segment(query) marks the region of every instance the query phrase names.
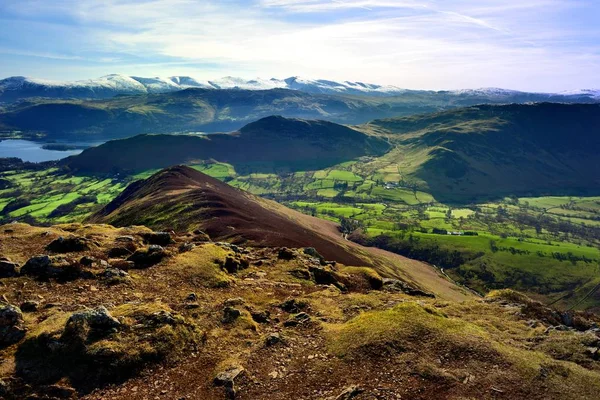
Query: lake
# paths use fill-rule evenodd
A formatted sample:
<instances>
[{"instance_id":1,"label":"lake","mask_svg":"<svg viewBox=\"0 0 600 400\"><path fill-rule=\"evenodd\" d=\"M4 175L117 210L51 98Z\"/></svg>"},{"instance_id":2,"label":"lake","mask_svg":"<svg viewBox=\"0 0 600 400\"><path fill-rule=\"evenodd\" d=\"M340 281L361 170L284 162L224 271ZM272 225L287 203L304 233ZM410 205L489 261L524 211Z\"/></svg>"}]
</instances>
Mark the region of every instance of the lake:
<instances>
[{"instance_id":1,"label":"lake","mask_svg":"<svg viewBox=\"0 0 600 400\"><path fill-rule=\"evenodd\" d=\"M35 142L27 140L15 139L0 140L0 158L11 157L16 157L22 159L23 161L38 162L62 159L69 156L81 153L82 149L68 150L64 151L43 149L42 146L46 143ZM89 142L86 146L90 146Z\"/></svg>"}]
</instances>

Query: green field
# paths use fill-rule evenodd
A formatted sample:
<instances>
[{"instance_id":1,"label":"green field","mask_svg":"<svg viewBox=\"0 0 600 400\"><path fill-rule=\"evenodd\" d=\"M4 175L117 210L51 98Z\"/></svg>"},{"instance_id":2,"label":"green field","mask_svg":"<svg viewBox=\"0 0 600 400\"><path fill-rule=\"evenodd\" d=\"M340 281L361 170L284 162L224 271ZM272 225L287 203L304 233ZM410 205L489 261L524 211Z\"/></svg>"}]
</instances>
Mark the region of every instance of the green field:
<instances>
[{"instance_id":1,"label":"green field","mask_svg":"<svg viewBox=\"0 0 600 400\"><path fill-rule=\"evenodd\" d=\"M274 199L307 214L334 221L346 218L355 220L361 225L364 240L375 243L379 238L389 238L393 251L434 264L456 280L482 293L494 288L513 287L563 307L587 308L600 306L600 302L587 294L600 280L600 197L533 197L507 198L493 202L446 204L439 202L419 183L403 180L404 166L392 151L384 156L356 162L348 162L318 171L308 171L238 174L231 164L213 162L192 165L198 170L246 191ZM19 169L2 171L2 177L10 182L11 187L0 190L0 217L5 222L17 219L45 224L61 222L81 221L117 196L130 182L146 178L156 171L150 170L131 176L96 176L74 175L56 168L37 171ZM454 231L456 235L440 234Z\"/></svg>"}]
</instances>

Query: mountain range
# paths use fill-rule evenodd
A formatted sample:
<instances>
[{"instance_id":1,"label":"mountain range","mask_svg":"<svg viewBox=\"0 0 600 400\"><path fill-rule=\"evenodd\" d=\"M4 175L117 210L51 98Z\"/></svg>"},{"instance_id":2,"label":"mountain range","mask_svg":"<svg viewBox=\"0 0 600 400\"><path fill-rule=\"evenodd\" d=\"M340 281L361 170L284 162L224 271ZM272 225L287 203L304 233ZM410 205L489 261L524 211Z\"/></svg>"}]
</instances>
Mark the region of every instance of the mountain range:
<instances>
[{"instance_id":1,"label":"mountain range","mask_svg":"<svg viewBox=\"0 0 600 400\"><path fill-rule=\"evenodd\" d=\"M264 79L258 78L250 80L230 76L214 80L198 80L188 76L156 77L150 78L113 74L94 79L64 82L17 76L0 80L0 102L11 102L33 97L58 98L103 99L121 95L133 95L172 92L192 88L197 88L218 90L225 89L256 90L283 89L297 90L310 93L353 95L377 97L387 97L422 94L460 99L477 99L481 102L490 101L520 102L527 101L548 101L587 102L600 100L600 90L577 90L559 93L532 93L496 88L467 89L446 91L414 90L403 89L395 86L358 82L317 79L308 79L300 77L291 77L284 79Z\"/></svg>"}]
</instances>

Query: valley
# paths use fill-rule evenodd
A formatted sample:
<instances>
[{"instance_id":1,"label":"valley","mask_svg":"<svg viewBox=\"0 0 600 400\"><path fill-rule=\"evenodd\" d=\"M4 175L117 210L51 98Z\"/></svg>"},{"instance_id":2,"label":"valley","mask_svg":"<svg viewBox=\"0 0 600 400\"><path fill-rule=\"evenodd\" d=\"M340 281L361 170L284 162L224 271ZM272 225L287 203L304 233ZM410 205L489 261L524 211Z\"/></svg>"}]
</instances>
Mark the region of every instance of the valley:
<instances>
[{"instance_id":1,"label":"valley","mask_svg":"<svg viewBox=\"0 0 600 400\"><path fill-rule=\"evenodd\" d=\"M142 136L112 142L87 150L81 155L30 170L25 165L6 166L3 173L4 187L0 192L0 212L4 221L19 220L48 224L84 221L120 194L129 184L148 177L164 166L183 163L235 187L279 202L304 213L348 226L344 234L356 242L385 249L432 264L451 278L482 294L494 289L515 288L556 307L597 310L600 305L600 295L597 291L600 256L600 196L593 196L596 176L593 168L578 178L587 188L557 190L555 178L565 174L565 169L544 168L545 180L540 173L540 167L526 161L534 158L487 154L476 163L468 146L481 146L469 140L470 131L478 142L485 129L495 135L500 130L526 129L515 119L510 128L490 115L473 116L497 110L466 109L459 112L434 115L437 124L412 118L374 121L355 130L319 123L311 123L281 118L266 118L241 129L241 134L211 136L212 144L205 139L181 136ZM486 176L492 186L468 178L489 170L482 161L490 162L502 162L512 169L518 161L522 179L518 180L511 174L501 177ZM466 169L462 176L451 176L456 160L448 162L444 152L440 154L437 149L453 149L453 140L460 140L460 147L456 147L477 170ZM550 138L545 138L549 144L543 151L538 144L511 142L510 147L552 154ZM142 222L147 225L159 217L169 221L174 211L152 211ZM327 153L319 153L315 143L295 142L296 136L324 141ZM583 162L585 153L593 160L596 144L591 141L586 153L578 150L577 163ZM561 157L560 165L564 165L568 150L550 157ZM183 226L171 224L156 227L182 230ZM268 163L255 163L254 157L272 160ZM445 134L443 145L437 140L430 137ZM436 166L437 174L427 173L430 164ZM341 145L342 136L355 144ZM489 145L490 150L503 151L501 146ZM253 141L234 144L245 137ZM343 151L336 156L335 145ZM465 194L456 196L462 186ZM560 134L560 125L552 128ZM289 149L295 150L291 159Z\"/></svg>"}]
</instances>

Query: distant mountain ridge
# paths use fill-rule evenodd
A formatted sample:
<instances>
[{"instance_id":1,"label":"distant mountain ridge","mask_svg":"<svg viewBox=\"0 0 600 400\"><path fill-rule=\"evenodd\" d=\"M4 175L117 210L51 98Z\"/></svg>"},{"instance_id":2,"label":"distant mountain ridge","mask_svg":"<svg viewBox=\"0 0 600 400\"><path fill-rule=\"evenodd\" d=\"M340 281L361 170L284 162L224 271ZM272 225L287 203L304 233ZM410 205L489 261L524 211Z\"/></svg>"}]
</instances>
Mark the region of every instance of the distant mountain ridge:
<instances>
[{"instance_id":1,"label":"distant mountain ridge","mask_svg":"<svg viewBox=\"0 0 600 400\"><path fill-rule=\"evenodd\" d=\"M369 83L292 77L284 79L264 79L258 78L250 80L229 76L214 80L199 80L188 76L156 77L141 77L112 74L94 79L62 82L19 76L15 76L0 80L0 102L11 102L34 97L94 99L105 99L120 95L167 93L192 88L213 89L217 90L230 89L255 90L286 89L302 91L309 93L354 95L378 97L399 96L407 94L424 94L462 98L488 98L495 101L505 99L510 102L537 101L552 101L581 102L600 101L600 89L584 89L558 93L532 93L496 88L486 88L438 91L426 90L409 90L390 85L381 85Z\"/></svg>"}]
</instances>

